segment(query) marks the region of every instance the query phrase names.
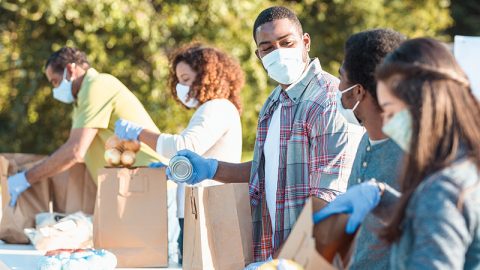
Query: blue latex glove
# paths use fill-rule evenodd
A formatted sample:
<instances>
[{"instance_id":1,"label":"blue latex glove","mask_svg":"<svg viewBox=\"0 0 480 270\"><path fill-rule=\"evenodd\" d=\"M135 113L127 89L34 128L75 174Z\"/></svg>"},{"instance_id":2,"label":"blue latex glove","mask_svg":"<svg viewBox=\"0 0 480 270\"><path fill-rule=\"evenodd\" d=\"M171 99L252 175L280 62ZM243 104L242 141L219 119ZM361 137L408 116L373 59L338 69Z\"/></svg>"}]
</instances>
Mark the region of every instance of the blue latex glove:
<instances>
[{"instance_id":1,"label":"blue latex glove","mask_svg":"<svg viewBox=\"0 0 480 270\"><path fill-rule=\"evenodd\" d=\"M138 140L138 137L143 129L144 128L139 125L134 123L123 119L120 119L116 121L115 126L115 133L120 139L129 140Z\"/></svg>"},{"instance_id":2,"label":"blue latex glove","mask_svg":"<svg viewBox=\"0 0 480 270\"><path fill-rule=\"evenodd\" d=\"M313 215L314 224L316 224L334 214L344 213L351 214L348 220L346 228L346 232L350 234L354 233L358 227L363 221L368 213L378 205L380 201L380 190L377 183L372 180L367 182L356 185L349 189L344 193L340 195L325 207Z\"/></svg>"},{"instance_id":3,"label":"blue latex glove","mask_svg":"<svg viewBox=\"0 0 480 270\"><path fill-rule=\"evenodd\" d=\"M215 159L208 159L204 158L197 154L189 150L182 150L176 153L179 156L183 156L189 159L193 167L193 172L191 178L187 179L186 183L192 185L196 184L206 179L213 179L218 167L218 161ZM173 179L171 176L170 168L167 168L166 172L168 179Z\"/></svg>"},{"instance_id":4,"label":"blue latex glove","mask_svg":"<svg viewBox=\"0 0 480 270\"><path fill-rule=\"evenodd\" d=\"M167 167L167 165L166 165L161 162L153 162L149 164L148 167L151 168L160 168Z\"/></svg>"},{"instance_id":5,"label":"blue latex glove","mask_svg":"<svg viewBox=\"0 0 480 270\"><path fill-rule=\"evenodd\" d=\"M25 172L21 172L9 177L8 178L8 190L11 198L10 203L11 207L15 206L17 200L21 193L23 192L31 186L29 182L27 180L25 174Z\"/></svg>"}]
</instances>

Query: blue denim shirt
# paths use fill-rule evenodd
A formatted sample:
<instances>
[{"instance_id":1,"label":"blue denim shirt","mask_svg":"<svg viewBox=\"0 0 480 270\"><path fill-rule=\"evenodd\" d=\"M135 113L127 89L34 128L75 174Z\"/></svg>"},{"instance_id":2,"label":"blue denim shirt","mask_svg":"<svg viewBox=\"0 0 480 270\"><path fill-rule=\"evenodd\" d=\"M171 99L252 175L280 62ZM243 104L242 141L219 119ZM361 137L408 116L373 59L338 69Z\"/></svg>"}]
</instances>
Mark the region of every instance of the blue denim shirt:
<instances>
[{"instance_id":1,"label":"blue denim shirt","mask_svg":"<svg viewBox=\"0 0 480 270\"><path fill-rule=\"evenodd\" d=\"M395 188L398 186L396 182L400 171L404 153L399 146L390 139L384 141L377 144L371 145L367 134L364 134L359 145L349 180L348 187L367 181L374 178ZM376 233L382 226L381 220L372 214L369 214L361 225L356 239L356 243L350 264L350 270L363 269L389 269L390 247L382 244L376 235Z\"/></svg>"},{"instance_id":2,"label":"blue denim shirt","mask_svg":"<svg viewBox=\"0 0 480 270\"><path fill-rule=\"evenodd\" d=\"M403 232L400 239L392 246L391 255L391 269L480 269L480 177L478 169L471 160L463 159L430 176L420 184L412 196L406 210L406 215L402 227ZM381 205L384 203L383 195Z\"/></svg>"}]
</instances>

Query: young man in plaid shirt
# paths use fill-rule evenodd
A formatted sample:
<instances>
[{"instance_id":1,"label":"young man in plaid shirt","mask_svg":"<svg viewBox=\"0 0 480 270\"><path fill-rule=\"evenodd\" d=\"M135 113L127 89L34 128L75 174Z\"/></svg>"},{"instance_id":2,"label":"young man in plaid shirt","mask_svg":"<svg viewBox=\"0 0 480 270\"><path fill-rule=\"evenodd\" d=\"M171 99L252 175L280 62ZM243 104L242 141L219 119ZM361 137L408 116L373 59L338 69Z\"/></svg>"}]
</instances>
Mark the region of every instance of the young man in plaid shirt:
<instances>
[{"instance_id":1,"label":"young man in plaid shirt","mask_svg":"<svg viewBox=\"0 0 480 270\"><path fill-rule=\"evenodd\" d=\"M239 183L249 181L253 223L254 261L263 261L269 258L282 244L288 236L308 197L313 196L330 201L339 193L345 191L358 142L362 135L363 129L348 123L356 121L352 111L343 109L340 100L341 94L338 90L338 79L322 70L318 58L310 59L308 55L310 48L310 37L308 33L303 33L302 27L296 15L289 9L282 7L271 7L261 12L255 22L253 30L254 39L257 45L256 55L262 62L270 77L279 83L265 103L259 115L253 161L237 164L219 162L213 159L205 159L188 150L180 151L177 155L186 156L192 162L194 173L187 183L195 184L205 179L213 179L226 183Z\"/></svg>"}]
</instances>

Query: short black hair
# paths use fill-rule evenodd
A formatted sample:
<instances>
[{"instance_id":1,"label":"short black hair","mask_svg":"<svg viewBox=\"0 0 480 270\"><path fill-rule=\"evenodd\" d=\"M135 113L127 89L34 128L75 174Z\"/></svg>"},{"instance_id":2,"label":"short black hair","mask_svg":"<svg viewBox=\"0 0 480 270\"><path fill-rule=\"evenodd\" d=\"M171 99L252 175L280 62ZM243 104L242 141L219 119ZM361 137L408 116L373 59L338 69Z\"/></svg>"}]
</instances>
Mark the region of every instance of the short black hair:
<instances>
[{"instance_id":1,"label":"short black hair","mask_svg":"<svg viewBox=\"0 0 480 270\"><path fill-rule=\"evenodd\" d=\"M253 30L253 37L256 42L256 30L262 25L266 23L271 22L275 20L285 19L289 19L296 27L299 33L299 34L303 34L303 29L301 24L298 18L293 11L285 7L281 6L274 6L266 9L261 12L257 17L254 23Z\"/></svg>"},{"instance_id":2,"label":"short black hair","mask_svg":"<svg viewBox=\"0 0 480 270\"><path fill-rule=\"evenodd\" d=\"M76 48L68 47L63 47L52 54L48 59L45 65L45 70L49 65L53 71L59 73L63 73L64 70L67 64L72 63L85 67L89 67L90 65L88 61L85 53Z\"/></svg>"},{"instance_id":3,"label":"short black hair","mask_svg":"<svg viewBox=\"0 0 480 270\"><path fill-rule=\"evenodd\" d=\"M406 40L406 37L400 33L390 29L373 29L357 33L349 37L345 45L345 53L343 65L344 70L350 83L355 84L361 84L377 101L375 71L377 66L381 63L385 56L399 47L402 42Z\"/></svg>"}]
</instances>

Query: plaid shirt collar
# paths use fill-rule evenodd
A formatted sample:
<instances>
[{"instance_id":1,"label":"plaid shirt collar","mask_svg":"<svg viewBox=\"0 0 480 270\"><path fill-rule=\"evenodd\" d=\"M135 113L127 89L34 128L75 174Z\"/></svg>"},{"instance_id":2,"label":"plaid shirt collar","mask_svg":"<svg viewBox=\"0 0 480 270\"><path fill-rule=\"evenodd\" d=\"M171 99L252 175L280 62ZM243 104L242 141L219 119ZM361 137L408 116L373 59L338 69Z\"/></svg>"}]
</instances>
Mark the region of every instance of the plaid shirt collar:
<instances>
[{"instance_id":1,"label":"plaid shirt collar","mask_svg":"<svg viewBox=\"0 0 480 270\"><path fill-rule=\"evenodd\" d=\"M289 86L287 91L282 89L279 84L275 89L271 99L273 102L277 102L282 92L286 94L294 103L298 103L302 94L303 94L306 89L306 87L318 71L316 70L321 70L321 66L318 58L310 59L310 63L298 81Z\"/></svg>"},{"instance_id":2,"label":"plaid shirt collar","mask_svg":"<svg viewBox=\"0 0 480 270\"><path fill-rule=\"evenodd\" d=\"M288 90L285 90L279 85L275 88L270 98L269 106L265 109L265 114L260 117L260 123L266 118L270 117L278 106L279 103L284 103L284 101L289 101L292 105L297 103L301 101L301 97L310 82L314 78L315 74L318 74L322 70L321 65L318 58L311 59L309 64L300 78L300 80L296 82L289 86ZM281 99L282 94L283 98Z\"/></svg>"}]
</instances>

